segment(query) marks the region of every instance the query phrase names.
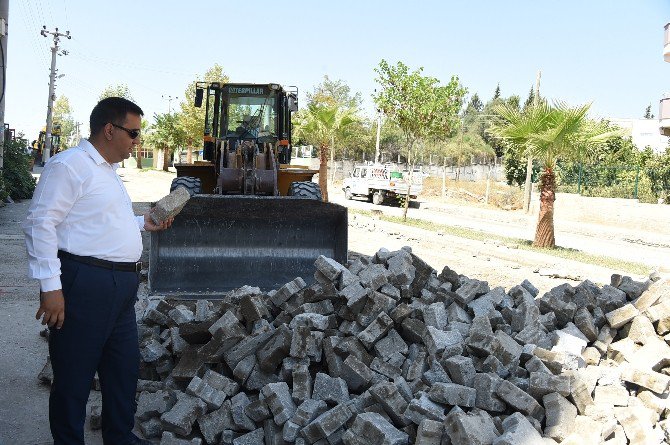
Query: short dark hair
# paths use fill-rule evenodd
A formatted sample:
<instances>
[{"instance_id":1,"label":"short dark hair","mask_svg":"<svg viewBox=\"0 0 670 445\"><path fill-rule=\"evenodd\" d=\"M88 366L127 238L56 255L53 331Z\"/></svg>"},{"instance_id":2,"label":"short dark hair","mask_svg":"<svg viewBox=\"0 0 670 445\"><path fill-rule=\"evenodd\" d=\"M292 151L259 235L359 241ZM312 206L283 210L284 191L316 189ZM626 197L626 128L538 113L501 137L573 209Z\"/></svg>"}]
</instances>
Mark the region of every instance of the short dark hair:
<instances>
[{"instance_id":1,"label":"short dark hair","mask_svg":"<svg viewBox=\"0 0 670 445\"><path fill-rule=\"evenodd\" d=\"M121 97L109 97L99 101L92 111L90 117L90 130L91 136L97 135L107 123L113 123L119 125L123 125L127 114L130 113L143 116L143 112L141 108L131 101Z\"/></svg>"}]
</instances>

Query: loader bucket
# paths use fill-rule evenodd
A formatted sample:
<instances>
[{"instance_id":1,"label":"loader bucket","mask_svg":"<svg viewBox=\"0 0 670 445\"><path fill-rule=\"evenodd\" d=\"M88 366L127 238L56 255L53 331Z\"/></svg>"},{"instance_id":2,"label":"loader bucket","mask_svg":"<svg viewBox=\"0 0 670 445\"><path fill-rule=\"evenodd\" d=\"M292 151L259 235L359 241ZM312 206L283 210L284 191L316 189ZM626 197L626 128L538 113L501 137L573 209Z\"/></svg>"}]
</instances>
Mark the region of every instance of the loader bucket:
<instances>
[{"instance_id":1,"label":"loader bucket","mask_svg":"<svg viewBox=\"0 0 670 445\"><path fill-rule=\"evenodd\" d=\"M188 202L169 229L151 233L149 276L149 293L182 298L220 298L228 291L245 285L256 286L265 291L278 288L297 277L302 277L308 284L314 281L315 261L320 254L345 264L347 258L347 209L342 206L304 198L284 197L211 195L195 195Z\"/></svg>"}]
</instances>

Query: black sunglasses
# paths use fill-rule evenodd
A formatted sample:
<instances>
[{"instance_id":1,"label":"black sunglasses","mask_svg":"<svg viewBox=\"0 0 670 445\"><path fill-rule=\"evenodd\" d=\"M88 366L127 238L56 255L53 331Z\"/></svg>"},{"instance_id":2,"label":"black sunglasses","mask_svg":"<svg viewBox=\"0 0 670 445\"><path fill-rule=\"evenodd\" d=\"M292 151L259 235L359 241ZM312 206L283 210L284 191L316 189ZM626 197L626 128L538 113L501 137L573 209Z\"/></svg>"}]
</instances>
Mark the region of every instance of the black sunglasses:
<instances>
[{"instance_id":1,"label":"black sunglasses","mask_svg":"<svg viewBox=\"0 0 670 445\"><path fill-rule=\"evenodd\" d=\"M112 123L113 127L119 128L120 129L126 132L131 138L132 139L136 139L140 134L140 130L136 129L132 129L132 130L116 124Z\"/></svg>"}]
</instances>

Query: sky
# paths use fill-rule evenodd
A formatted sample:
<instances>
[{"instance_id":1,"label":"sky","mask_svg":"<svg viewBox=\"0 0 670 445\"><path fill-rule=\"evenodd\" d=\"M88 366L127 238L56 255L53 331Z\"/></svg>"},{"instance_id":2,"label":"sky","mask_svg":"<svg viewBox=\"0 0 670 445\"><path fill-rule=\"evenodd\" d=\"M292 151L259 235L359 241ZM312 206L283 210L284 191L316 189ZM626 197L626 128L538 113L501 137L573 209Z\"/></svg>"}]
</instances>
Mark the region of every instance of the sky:
<instances>
[{"instance_id":1,"label":"sky","mask_svg":"<svg viewBox=\"0 0 670 445\"><path fill-rule=\"evenodd\" d=\"M151 123L154 115L177 107L189 82L201 79L206 70L218 62L233 82L274 83L299 86L301 102L328 75L330 79L344 81L353 91L362 93L364 114L373 115L374 105L371 96L377 86L374 69L383 58L393 64L400 60L412 69L423 67L423 73L446 82L455 74L468 90L468 98L476 92L484 102L491 98L498 83L503 96L518 94L524 101L541 70L540 95L574 105L592 102L591 117L639 118L650 103L654 114L658 114L658 101L670 88L670 64L663 61L664 25L670 21L670 0L486 0L452 1L340 0L334 3L297 0L214 1L144 0L100 2L88 0L9 0L7 72L5 121L32 141L46 121L52 38L39 35L43 25L71 33L72 39L62 39L59 46L70 54L57 57L58 74L65 74L57 81L56 96L66 95L85 137L88 133L88 117L101 92L110 85L126 84Z\"/></svg>"}]
</instances>

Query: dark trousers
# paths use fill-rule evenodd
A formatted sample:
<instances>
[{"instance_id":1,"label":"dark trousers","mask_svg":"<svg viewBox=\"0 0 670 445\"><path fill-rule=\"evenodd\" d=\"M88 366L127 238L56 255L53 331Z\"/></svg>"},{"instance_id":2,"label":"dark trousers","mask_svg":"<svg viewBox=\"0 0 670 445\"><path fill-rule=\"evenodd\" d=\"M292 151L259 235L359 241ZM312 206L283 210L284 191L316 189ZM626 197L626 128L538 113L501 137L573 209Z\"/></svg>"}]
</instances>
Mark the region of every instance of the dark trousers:
<instances>
[{"instance_id":1,"label":"dark trousers","mask_svg":"<svg viewBox=\"0 0 670 445\"><path fill-rule=\"evenodd\" d=\"M54 378L49 399L49 416L51 430L55 445L84 444L84 426L86 414L86 405L96 370L99 377L102 395L102 430L103 440L106 445L124 445L131 443L136 407L135 397L140 361L137 327L134 308L139 281L138 273L107 269L61 258L61 277L65 302L65 319L61 329L50 329L49 348Z\"/></svg>"}]
</instances>

